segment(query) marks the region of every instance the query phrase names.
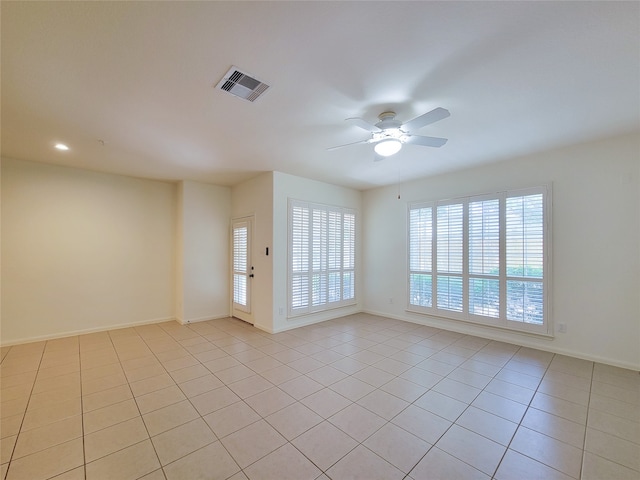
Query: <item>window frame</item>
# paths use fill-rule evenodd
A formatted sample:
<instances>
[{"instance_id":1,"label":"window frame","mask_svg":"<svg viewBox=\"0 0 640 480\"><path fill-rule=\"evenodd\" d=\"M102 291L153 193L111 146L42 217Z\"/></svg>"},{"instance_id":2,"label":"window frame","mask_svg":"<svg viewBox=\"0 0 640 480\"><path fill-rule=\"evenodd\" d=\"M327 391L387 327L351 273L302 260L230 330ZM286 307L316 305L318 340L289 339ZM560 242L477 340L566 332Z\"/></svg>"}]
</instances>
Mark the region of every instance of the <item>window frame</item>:
<instances>
[{"instance_id":1,"label":"window frame","mask_svg":"<svg viewBox=\"0 0 640 480\"><path fill-rule=\"evenodd\" d=\"M356 270L357 260L357 226L358 218L356 209L317 203L289 198L287 216L288 241L287 252L287 318L295 318L315 313L357 304L357 274ZM293 216L295 208L307 209L308 231L306 249L307 263L306 270L294 270L294 264L299 265L294 258L294 239ZM325 212L326 229L322 228L324 245L320 247L321 257L327 257L324 261L319 259L320 267L314 268L314 248L318 244L313 242L314 232L314 211ZM306 287L307 291L306 306L294 308L294 279L306 277ZM327 276L326 283L326 300L314 306L314 297L313 280L314 276ZM329 274L337 274L340 280L340 300L334 301L329 300ZM340 222L339 233L332 244L329 224L332 213L340 215ZM345 299L345 274L350 275L352 296ZM339 267L331 266L328 258L330 249L339 260ZM326 264L323 268L322 263Z\"/></svg>"},{"instance_id":2,"label":"window frame","mask_svg":"<svg viewBox=\"0 0 640 480\"><path fill-rule=\"evenodd\" d=\"M552 208L551 183L539 186L441 200L413 202L407 203L407 256L406 311L503 329L545 336L553 336L553 322L551 304L552 248L551 214ZM528 323L524 321L508 320L506 310L507 288L507 280L537 281L537 279L518 277L507 274L506 239L506 198L523 197L542 194L542 236L543 240L542 251L542 300L543 320L542 324ZM462 204L463 211L462 220L463 237L462 242L463 267L461 276L462 280L462 312L438 308L438 276L449 275L445 273L439 273L437 260L438 250L437 240L438 230L437 216L439 206L455 205ZM469 229L470 223L469 207L470 203L498 199L499 211L499 249L498 253L499 273L496 277L489 274L470 273ZM413 210L431 208L431 272L412 269L412 238L419 238L412 230L411 215ZM470 280L480 278L497 279L499 284L499 315L495 317L470 313ZM412 303L412 282L416 274L431 274L431 306L417 305Z\"/></svg>"}]
</instances>

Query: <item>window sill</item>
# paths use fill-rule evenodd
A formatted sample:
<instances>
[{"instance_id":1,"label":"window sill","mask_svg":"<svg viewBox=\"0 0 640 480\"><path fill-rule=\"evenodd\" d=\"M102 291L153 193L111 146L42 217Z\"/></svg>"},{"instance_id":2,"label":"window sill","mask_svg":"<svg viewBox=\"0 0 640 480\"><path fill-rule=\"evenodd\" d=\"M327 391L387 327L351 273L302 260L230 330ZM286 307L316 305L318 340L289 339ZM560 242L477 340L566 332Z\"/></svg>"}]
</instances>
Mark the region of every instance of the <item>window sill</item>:
<instances>
[{"instance_id":1,"label":"window sill","mask_svg":"<svg viewBox=\"0 0 640 480\"><path fill-rule=\"evenodd\" d=\"M468 318L463 318L455 316L448 316L438 312L427 312L418 309L406 308L406 312L436 319L459 322L470 325L489 328L507 332L521 334L538 338L542 338L550 340L554 339L555 335L549 331L553 332L552 324L547 321L547 332L534 330L535 327L545 327L532 324L522 324L525 325L531 325L531 329L517 328L512 328L508 326L481 322ZM499 321L505 321L501 319L495 319Z\"/></svg>"}]
</instances>

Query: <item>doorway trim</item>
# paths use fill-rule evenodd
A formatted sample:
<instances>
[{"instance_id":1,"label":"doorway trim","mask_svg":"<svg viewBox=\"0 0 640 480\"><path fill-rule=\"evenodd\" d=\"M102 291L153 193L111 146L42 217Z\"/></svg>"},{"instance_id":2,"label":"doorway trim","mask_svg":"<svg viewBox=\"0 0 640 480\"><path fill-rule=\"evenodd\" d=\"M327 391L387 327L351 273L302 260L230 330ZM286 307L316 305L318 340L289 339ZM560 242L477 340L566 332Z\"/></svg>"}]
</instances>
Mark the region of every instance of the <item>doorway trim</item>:
<instances>
[{"instance_id":1,"label":"doorway trim","mask_svg":"<svg viewBox=\"0 0 640 480\"><path fill-rule=\"evenodd\" d=\"M252 255L253 229L255 221L254 215L249 215L232 219L230 241L231 246L230 273L231 294L230 299L232 316L249 323L254 324L252 309L252 286L253 272Z\"/></svg>"}]
</instances>

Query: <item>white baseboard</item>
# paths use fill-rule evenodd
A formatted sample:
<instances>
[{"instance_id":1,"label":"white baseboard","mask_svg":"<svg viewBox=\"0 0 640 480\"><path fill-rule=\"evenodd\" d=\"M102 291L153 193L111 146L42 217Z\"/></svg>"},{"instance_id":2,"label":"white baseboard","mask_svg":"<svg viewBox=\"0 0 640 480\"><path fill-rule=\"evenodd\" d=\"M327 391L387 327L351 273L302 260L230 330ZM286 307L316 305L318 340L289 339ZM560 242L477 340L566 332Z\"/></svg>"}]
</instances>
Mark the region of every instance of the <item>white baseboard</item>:
<instances>
[{"instance_id":1,"label":"white baseboard","mask_svg":"<svg viewBox=\"0 0 640 480\"><path fill-rule=\"evenodd\" d=\"M34 342L58 339L72 336L88 334L139 326L151 324L161 323L169 321L176 321L176 317L167 317L165 318L160 318L120 324L69 331L52 334L23 338L0 343L1 347L17 345Z\"/></svg>"}]
</instances>

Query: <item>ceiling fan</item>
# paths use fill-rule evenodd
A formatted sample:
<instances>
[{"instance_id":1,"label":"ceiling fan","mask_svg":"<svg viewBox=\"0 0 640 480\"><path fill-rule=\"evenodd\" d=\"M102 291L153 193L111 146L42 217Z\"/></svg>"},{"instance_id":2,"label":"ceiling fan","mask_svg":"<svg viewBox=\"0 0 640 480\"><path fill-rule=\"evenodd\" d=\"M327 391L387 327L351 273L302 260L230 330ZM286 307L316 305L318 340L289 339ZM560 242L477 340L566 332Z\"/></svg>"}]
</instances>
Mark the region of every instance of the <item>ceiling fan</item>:
<instances>
[{"instance_id":1,"label":"ceiling fan","mask_svg":"<svg viewBox=\"0 0 640 480\"><path fill-rule=\"evenodd\" d=\"M373 144L376 155L376 160L381 160L398 152L404 143L434 147L440 147L446 143L448 139L442 138L416 135L411 132L450 116L450 112L443 108L439 107L404 123L397 121L395 112L386 111L379 115L379 122L373 125L360 118L349 118L345 120L371 133L371 138L364 140L329 148L329 151L347 146L366 143Z\"/></svg>"}]
</instances>

